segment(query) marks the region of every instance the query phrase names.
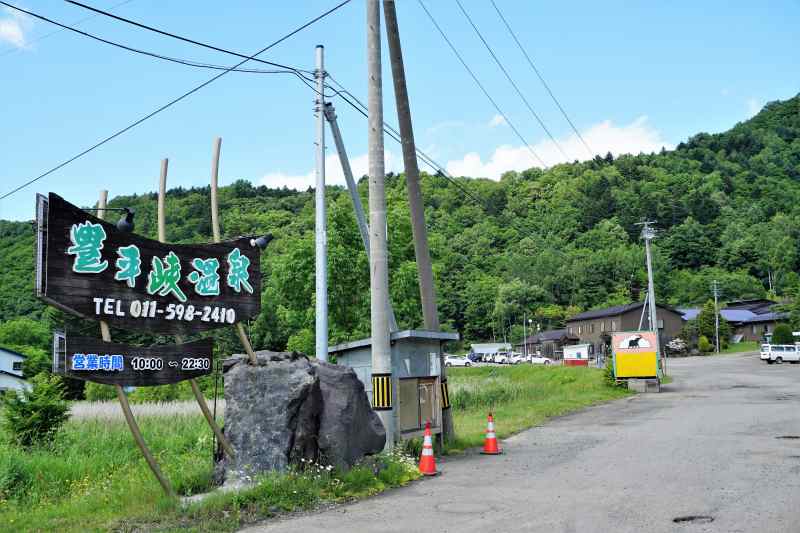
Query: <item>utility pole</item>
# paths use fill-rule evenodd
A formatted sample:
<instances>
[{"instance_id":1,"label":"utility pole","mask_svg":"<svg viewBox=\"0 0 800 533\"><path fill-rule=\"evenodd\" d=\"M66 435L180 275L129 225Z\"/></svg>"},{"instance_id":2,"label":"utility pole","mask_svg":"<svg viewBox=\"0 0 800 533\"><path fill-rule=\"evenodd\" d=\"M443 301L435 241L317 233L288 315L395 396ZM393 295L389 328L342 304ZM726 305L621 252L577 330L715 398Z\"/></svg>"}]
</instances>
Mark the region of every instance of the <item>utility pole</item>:
<instances>
[{"instance_id":1,"label":"utility pole","mask_svg":"<svg viewBox=\"0 0 800 533\"><path fill-rule=\"evenodd\" d=\"M383 4L392 74L403 156L413 238L423 316L424 328L430 331L439 331L440 327L433 276L421 190L419 180L419 172L403 58L402 49L394 0L383 0ZM451 412L449 408L442 411L442 437L447 441L455 436ZM440 378L443 396L448 396L446 369L443 353L440 349Z\"/></svg>"},{"instance_id":2,"label":"utility pole","mask_svg":"<svg viewBox=\"0 0 800 533\"><path fill-rule=\"evenodd\" d=\"M420 292L425 329L433 331L439 331L438 311L424 214L424 210L419 180L419 171L402 52L394 0L383 0L384 13L394 86L395 97L404 163L416 260L418 271Z\"/></svg>"},{"instance_id":3,"label":"utility pole","mask_svg":"<svg viewBox=\"0 0 800 533\"><path fill-rule=\"evenodd\" d=\"M523 354L526 358L528 354L527 343L527 319L525 311L523 314Z\"/></svg>"},{"instance_id":4,"label":"utility pole","mask_svg":"<svg viewBox=\"0 0 800 533\"><path fill-rule=\"evenodd\" d=\"M648 294L647 298L649 307L649 323L651 331L655 333L659 355L661 355L660 336L658 328L653 276L651 250L651 241L655 236L655 231L651 226L652 222L646 221L639 224L643 226L642 231L642 237L645 241L647 270L648 276Z\"/></svg>"},{"instance_id":5,"label":"utility pole","mask_svg":"<svg viewBox=\"0 0 800 533\"><path fill-rule=\"evenodd\" d=\"M373 409L377 411L386 431L386 449L393 449L395 432L392 404L392 378L389 323L387 310L389 297L384 152L382 89L380 19L380 6L378 0L366 0L367 18L368 90L368 144L369 178L370 283Z\"/></svg>"},{"instance_id":6,"label":"utility pole","mask_svg":"<svg viewBox=\"0 0 800 533\"><path fill-rule=\"evenodd\" d=\"M714 297L715 321L715 339L716 353L719 354L720 352L719 325L719 308L718 304L719 290L718 281L713 279L712 285L712 289Z\"/></svg>"},{"instance_id":7,"label":"utility pole","mask_svg":"<svg viewBox=\"0 0 800 533\"><path fill-rule=\"evenodd\" d=\"M316 46L316 68L315 73L317 94L315 99L316 127L316 161L315 176L316 180L315 201L315 275L316 279L315 296L315 324L316 356L319 361L328 361L328 312L327 267L327 243L325 189L325 116L324 87L325 76L324 63L324 48L321 44Z\"/></svg>"}]
</instances>

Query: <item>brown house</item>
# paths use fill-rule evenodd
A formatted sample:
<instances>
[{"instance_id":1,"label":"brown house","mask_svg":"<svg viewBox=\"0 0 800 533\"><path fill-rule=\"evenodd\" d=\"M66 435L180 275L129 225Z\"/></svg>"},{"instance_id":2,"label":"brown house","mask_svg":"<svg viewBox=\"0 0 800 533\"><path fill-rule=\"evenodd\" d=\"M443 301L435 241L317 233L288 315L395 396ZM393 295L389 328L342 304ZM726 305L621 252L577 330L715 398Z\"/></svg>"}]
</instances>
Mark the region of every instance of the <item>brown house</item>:
<instances>
[{"instance_id":1,"label":"brown house","mask_svg":"<svg viewBox=\"0 0 800 533\"><path fill-rule=\"evenodd\" d=\"M609 343L611 333L622 331L634 331L639 329L644 303L638 302L630 304L616 306L583 312L567 319L567 333L577 337L580 342L592 345L595 353L606 353L606 347ZM683 327L684 321L679 311L668 306L657 304L657 318L661 344L676 338ZM647 327L647 314L645 310L644 328Z\"/></svg>"},{"instance_id":2,"label":"brown house","mask_svg":"<svg viewBox=\"0 0 800 533\"><path fill-rule=\"evenodd\" d=\"M525 346L527 344L527 353L532 355L537 354L550 358L559 359L563 358L563 346L568 345L577 344L579 341L578 337L568 333L566 329L559 329L545 331L529 336L524 345L522 343L515 345L515 350L522 353L526 353Z\"/></svg>"}]
</instances>

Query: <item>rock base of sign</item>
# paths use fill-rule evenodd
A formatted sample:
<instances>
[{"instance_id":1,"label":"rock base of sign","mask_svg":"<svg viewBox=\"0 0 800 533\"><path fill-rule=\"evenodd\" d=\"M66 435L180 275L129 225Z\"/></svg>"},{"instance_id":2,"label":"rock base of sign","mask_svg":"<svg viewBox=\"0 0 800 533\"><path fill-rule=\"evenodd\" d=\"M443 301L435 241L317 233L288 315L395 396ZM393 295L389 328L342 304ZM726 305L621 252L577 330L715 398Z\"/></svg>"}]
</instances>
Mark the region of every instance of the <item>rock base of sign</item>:
<instances>
[{"instance_id":1,"label":"rock base of sign","mask_svg":"<svg viewBox=\"0 0 800 533\"><path fill-rule=\"evenodd\" d=\"M223 362L226 406L224 431L236 454L234 459L223 457L217 464L217 481L228 483L248 482L261 473L286 471L291 465L302 466L306 461L347 469L364 456L383 450L386 437L381 421L369 404L363 385L351 369L318 361L297 353L257 351L257 365L250 365L245 355L237 355Z\"/></svg>"}]
</instances>

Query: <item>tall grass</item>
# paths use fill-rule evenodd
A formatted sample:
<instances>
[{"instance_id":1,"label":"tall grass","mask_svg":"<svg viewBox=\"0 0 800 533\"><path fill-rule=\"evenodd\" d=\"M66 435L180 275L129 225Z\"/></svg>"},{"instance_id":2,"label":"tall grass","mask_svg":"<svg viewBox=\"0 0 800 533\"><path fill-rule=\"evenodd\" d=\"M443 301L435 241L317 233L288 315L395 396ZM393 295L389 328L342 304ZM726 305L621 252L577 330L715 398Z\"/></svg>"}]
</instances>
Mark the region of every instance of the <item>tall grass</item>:
<instances>
[{"instance_id":1,"label":"tall grass","mask_svg":"<svg viewBox=\"0 0 800 533\"><path fill-rule=\"evenodd\" d=\"M448 450L455 451L481 445L485 433L487 413L493 412L498 437L503 438L527 428L540 424L548 418L561 415L592 404L626 396L628 391L609 387L604 382L602 369L581 367L516 365L511 367L481 367L449 369L450 396L457 438L448 445Z\"/></svg>"},{"instance_id":2,"label":"tall grass","mask_svg":"<svg viewBox=\"0 0 800 533\"><path fill-rule=\"evenodd\" d=\"M263 477L252 489L233 494L221 494L185 508L164 496L136 446L124 421L85 417L69 421L51 445L27 450L0 443L0 531L85 531L175 529L187 527L205 531L233 531L246 521L284 511L308 508L323 500L336 500L369 495L419 477L413 461L398 455L380 456L343 474L311 465L308 471ZM213 489L212 440L210 430L201 415L173 414L169 416L141 416L138 421L146 441L178 494L188 496Z\"/></svg>"}]
</instances>

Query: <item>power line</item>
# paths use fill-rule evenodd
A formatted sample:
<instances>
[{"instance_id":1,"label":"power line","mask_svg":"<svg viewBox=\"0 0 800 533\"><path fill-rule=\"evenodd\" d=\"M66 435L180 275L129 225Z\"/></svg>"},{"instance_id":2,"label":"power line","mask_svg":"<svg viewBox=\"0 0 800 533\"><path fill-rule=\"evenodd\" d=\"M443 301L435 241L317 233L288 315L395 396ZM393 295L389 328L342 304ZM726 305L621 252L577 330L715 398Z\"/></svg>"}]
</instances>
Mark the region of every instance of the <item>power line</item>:
<instances>
[{"instance_id":1,"label":"power line","mask_svg":"<svg viewBox=\"0 0 800 533\"><path fill-rule=\"evenodd\" d=\"M513 131L532 155L540 162L543 167L548 167L544 162L528 143L495 101L465 61L461 55L449 39L421 0L417 1L453 52L478 86L497 111L509 125Z\"/></svg>"},{"instance_id":2,"label":"power line","mask_svg":"<svg viewBox=\"0 0 800 533\"><path fill-rule=\"evenodd\" d=\"M0 0L0 5L4 5L32 17L49 23L58 27L62 30L70 31L86 37L130 52L155 58L166 61L193 67L217 70L229 70L229 67L200 62L167 56L131 47L121 43L109 40L62 23L56 21L45 16L12 5ZM292 67L287 67L281 70L234 69L230 69L238 72L259 73L288 73L301 75L302 70Z\"/></svg>"},{"instance_id":3,"label":"power line","mask_svg":"<svg viewBox=\"0 0 800 533\"><path fill-rule=\"evenodd\" d=\"M496 4L494 0L490 0L494 8L503 22L515 42L525 57L528 63L537 76L564 117L590 154L593 157L595 154L574 124L535 65L523 46L510 26L510 25Z\"/></svg>"},{"instance_id":4,"label":"power line","mask_svg":"<svg viewBox=\"0 0 800 533\"><path fill-rule=\"evenodd\" d=\"M543 121L535 111L509 73L497 56L476 25L473 20L464 8L460 0L455 0L458 6L498 66L504 74L533 116L568 163L569 157L562 148L556 139L548 129Z\"/></svg>"},{"instance_id":5,"label":"power line","mask_svg":"<svg viewBox=\"0 0 800 533\"><path fill-rule=\"evenodd\" d=\"M121 135L191 95L264 52L270 49L349 3L352 0L344 0L329 10L305 23L257 52L229 68L167 103L122 129L107 137L90 147L38 176L31 179L0 197L0 200L4 199L65 166ZM4 2L0 2L4 5L9 5Z\"/></svg>"},{"instance_id":6,"label":"power line","mask_svg":"<svg viewBox=\"0 0 800 533\"><path fill-rule=\"evenodd\" d=\"M43 40L64 30L58 29L53 31L36 37L25 43L27 45ZM98 16L97 13L80 19L70 25L77 26L85 22ZM19 51L22 48L16 47L11 47L0 53L0 57ZM133 1L134 0L125 0L116 4L115 4L108 8L110 10L114 10Z\"/></svg>"},{"instance_id":7,"label":"power line","mask_svg":"<svg viewBox=\"0 0 800 533\"><path fill-rule=\"evenodd\" d=\"M137 27L185 42L209 49L249 60L253 58L241 53L236 52L198 41L185 37L126 18L114 14L74 0L65 0L69 3L96 13ZM313 71L309 70L296 69L289 66L258 59L254 59L255 61L282 68L298 70L313 75Z\"/></svg>"},{"instance_id":8,"label":"power line","mask_svg":"<svg viewBox=\"0 0 800 533\"><path fill-rule=\"evenodd\" d=\"M429 167L435 171L435 175L444 178L460 190L475 203L485 211L489 210L488 206L456 180L438 163L418 148L416 148L417 158ZM330 87L341 99L366 118L368 118L368 109L366 105L329 74L326 76L338 86L340 90ZM384 122L384 133L394 140L399 144L402 144L400 133L388 123ZM346 95L355 100L356 104L347 97L342 95Z\"/></svg>"}]
</instances>

